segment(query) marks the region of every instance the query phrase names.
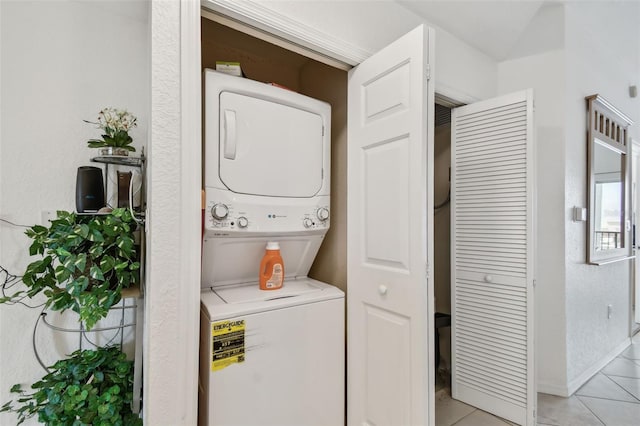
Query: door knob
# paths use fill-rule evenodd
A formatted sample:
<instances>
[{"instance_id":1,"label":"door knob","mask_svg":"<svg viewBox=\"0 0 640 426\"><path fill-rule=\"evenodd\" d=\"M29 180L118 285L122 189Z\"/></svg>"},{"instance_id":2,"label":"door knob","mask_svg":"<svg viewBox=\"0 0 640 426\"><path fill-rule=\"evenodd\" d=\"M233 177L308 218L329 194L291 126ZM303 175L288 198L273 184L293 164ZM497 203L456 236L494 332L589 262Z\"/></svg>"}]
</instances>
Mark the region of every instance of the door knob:
<instances>
[{"instance_id":1,"label":"door knob","mask_svg":"<svg viewBox=\"0 0 640 426\"><path fill-rule=\"evenodd\" d=\"M485 275L484 280L488 283L492 283L493 281L493 277L490 275Z\"/></svg>"},{"instance_id":2,"label":"door knob","mask_svg":"<svg viewBox=\"0 0 640 426\"><path fill-rule=\"evenodd\" d=\"M387 294L388 290L388 288L384 285L379 285L378 290L379 294L383 296Z\"/></svg>"}]
</instances>

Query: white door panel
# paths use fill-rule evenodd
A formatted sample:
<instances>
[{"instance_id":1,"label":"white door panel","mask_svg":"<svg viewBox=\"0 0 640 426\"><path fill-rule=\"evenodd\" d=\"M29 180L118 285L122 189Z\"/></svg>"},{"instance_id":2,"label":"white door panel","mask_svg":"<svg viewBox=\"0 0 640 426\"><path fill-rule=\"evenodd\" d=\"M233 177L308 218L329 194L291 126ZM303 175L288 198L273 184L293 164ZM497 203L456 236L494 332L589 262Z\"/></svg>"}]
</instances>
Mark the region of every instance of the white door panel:
<instances>
[{"instance_id":1,"label":"white door panel","mask_svg":"<svg viewBox=\"0 0 640 426\"><path fill-rule=\"evenodd\" d=\"M350 72L348 94L348 363L348 425L433 425L433 361L430 355L433 351L433 295L427 286L432 244L432 179L429 172L433 165L432 114L426 107L433 105L433 89L427 78L431 38L426 27L419 27L368 59Z\"/></svg>"},{"instance_id":2,"label":"white door panel","mask_svg":"<svg viewBox=\"0 0 640 426\"><path fill-rule=\"evenodd\" d=\"M533 349L533 305L534 205L532 91L526 91L454 109L452 116L452 331L452 393L454 398L522 425L533 425L536 400Z\"/></svg>"}]
</instances>

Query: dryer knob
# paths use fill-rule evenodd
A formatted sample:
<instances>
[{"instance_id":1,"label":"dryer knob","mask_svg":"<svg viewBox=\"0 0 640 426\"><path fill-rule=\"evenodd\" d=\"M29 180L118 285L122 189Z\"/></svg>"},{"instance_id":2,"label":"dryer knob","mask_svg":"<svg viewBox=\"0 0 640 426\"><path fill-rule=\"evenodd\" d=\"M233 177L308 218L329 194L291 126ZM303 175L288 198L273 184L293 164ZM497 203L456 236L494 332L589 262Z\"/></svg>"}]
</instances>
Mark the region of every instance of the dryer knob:
<instances>
[{"instance_id":1,"label":"dryer knob","mask_svg":"<svg viewBox=\"0 0 640 426\"><path fill-rule=\"evenodd\" d=\"M211 209L211 213L214 219L218 220L222 220L226 218L228 214L228 207L224 204L218 203L220 204L215 204Z\"/></svg>"},{"instance_id":2,"label":"dryer knob","mask_svg":"<svg viewBox=\"0 0 640 426\"><path fill-rule=\"evenodd\" d=\"M316 214L317 218L321 221L326 221L329 217L329 211L327 208L323 207L317 209Z\"/></svg>"},{"instance_id":3,"label":"dryer knob","mask_svg":"<svg viewBox=\"0 0 640 426\"><path fill-rule=\"evenodd\" d=\"M304 218L306 219L303 219L303 224L305 228L310 228L313 224L312 220L308 218Z\"/></svg>"},{"instance_id":4,"label":"dryer knob","mask_svg":"<svg viewBox=\"0 0 640 426\"><path fill-rule=\"evenodd\" d=\"M248 225L248 219L245 217L240 217L237 219L238 227L242 228L246 228Z\"/></svg>"}]
</instances>

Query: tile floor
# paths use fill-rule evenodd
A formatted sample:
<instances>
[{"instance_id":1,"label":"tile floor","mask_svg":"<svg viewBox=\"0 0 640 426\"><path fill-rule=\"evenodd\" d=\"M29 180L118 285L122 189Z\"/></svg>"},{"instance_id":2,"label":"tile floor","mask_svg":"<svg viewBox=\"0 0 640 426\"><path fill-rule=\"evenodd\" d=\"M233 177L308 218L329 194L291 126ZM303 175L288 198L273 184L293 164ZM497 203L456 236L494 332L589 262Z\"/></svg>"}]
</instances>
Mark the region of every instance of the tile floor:
<instances>
[{"instance_id":1,"label":"tile floor","mask_svg":"<svg viewBox=\"0 0 640 426\"><path fill-rule=\"evenodd\" d=\"M640 333L633 338L633 344L597 374L570 398L565 398L538 393L538 425L565 426L640 426ZM451 399L447 388L436 393L436 426L504 426L513 424L503 419L494 416L458 401Z\"/></svg>"}]
</instances>

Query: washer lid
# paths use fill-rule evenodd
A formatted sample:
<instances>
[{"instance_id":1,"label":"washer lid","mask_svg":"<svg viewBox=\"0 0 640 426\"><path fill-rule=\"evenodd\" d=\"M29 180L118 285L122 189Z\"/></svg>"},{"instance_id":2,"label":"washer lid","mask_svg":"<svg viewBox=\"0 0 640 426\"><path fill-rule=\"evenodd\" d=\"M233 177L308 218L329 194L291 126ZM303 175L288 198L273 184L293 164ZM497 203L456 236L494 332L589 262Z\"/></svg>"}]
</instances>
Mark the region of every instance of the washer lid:
<instances>
[{"instance_id":1,"label":"washer lid","mask_svg":"<svg viewBox=\"0 0 640 426\"><path fill-rule=\"evenodd\" d=\"M247 303L265 301L270 301L294 297L317 292L322 291L322 288L309 280L293 280L291 281L285 281L283 287L277 290L260 290L258 285L246 285L217 288L213 290L216 294L228 304Z\"/></svg>"},{"instance_id":2,"label":"washer lid","mask_svg":"<svg viewBox=\"0 0 640 426\"><path fill-rule=\"evenodd\" d=\"M344 293L339 289L331 285L305 277L294 280L285 280L283 288L279 290L263 291L259 289L258 283L237 285L220 288L214 288L202 289L201 296L201 311L212 321L218 321L236 317L321 302L344 298Z\"/></svg>"}]
</instances>

